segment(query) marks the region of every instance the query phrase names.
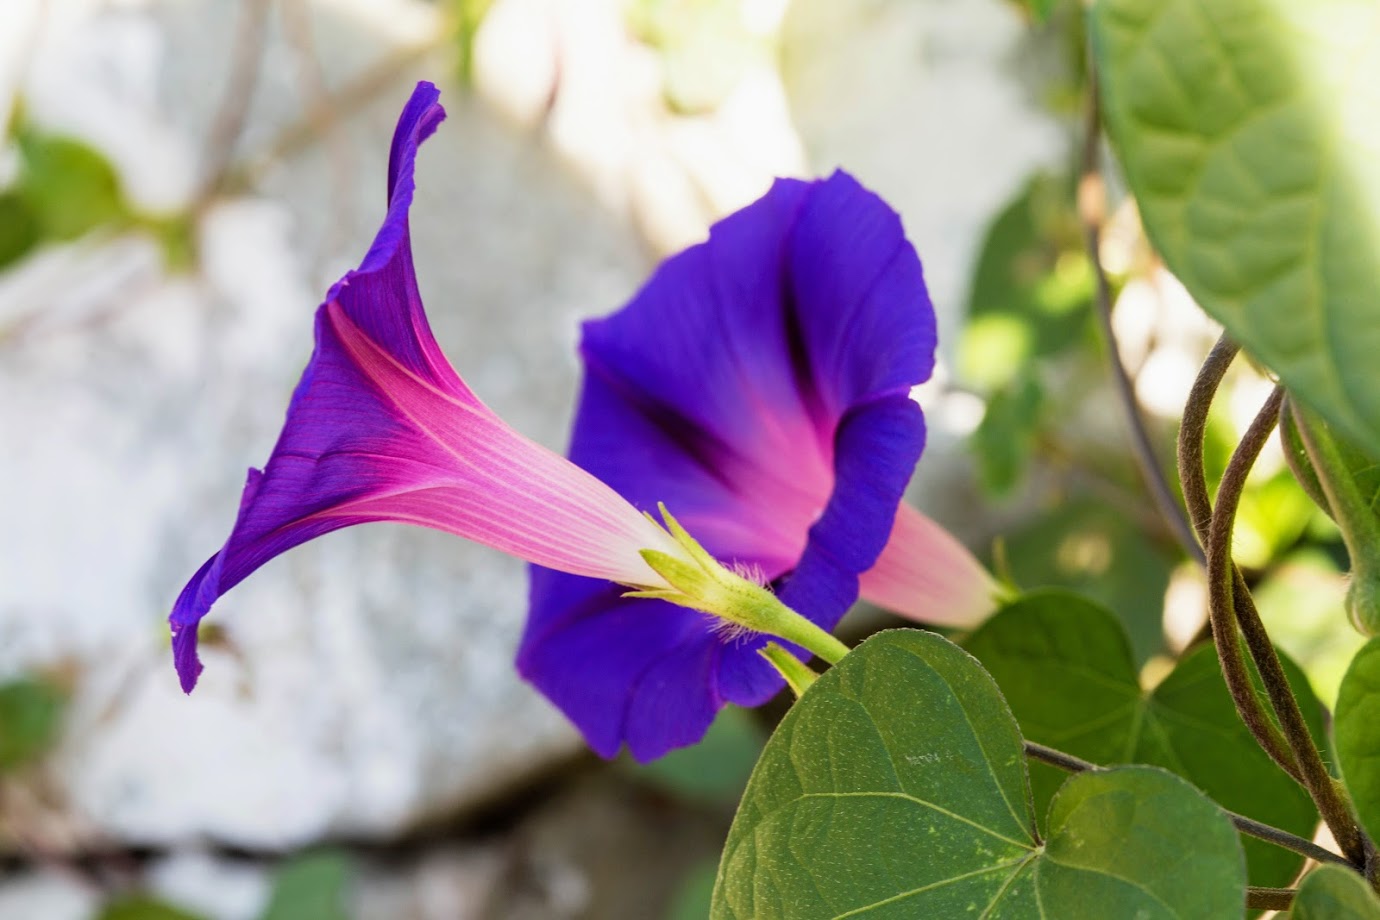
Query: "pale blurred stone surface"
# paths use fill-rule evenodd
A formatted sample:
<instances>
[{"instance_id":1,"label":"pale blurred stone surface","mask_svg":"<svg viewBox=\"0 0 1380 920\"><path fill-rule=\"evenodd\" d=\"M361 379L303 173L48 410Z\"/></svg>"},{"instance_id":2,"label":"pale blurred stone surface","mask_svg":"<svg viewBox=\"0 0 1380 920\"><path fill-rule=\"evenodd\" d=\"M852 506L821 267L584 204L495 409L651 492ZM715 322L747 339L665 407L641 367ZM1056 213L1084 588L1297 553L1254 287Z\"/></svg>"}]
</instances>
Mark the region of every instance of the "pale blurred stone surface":
<instances>
[{"instance_id":1,"label":"pale blurred stone surface","mask_svg":"<svg viewBox=\"0 0 1380 920\"><path fill-rule=\"evenodd\" d=\"M1028 31L1016 6L1004 0L865 0L844 4L828 0L793 0L783 26L782 67L795 121L816 172L843 166L882 195L902 213L907 231L921 255L940 320L942 355L952 355L974 260L988 223L1035 168L1062 166L1068 140L1048 111L1039 107L1014 72L1014 58Z\"/></svg>"},{"instance_id":2,"label":"pale blurred stone surface","mask_svg":"<svg viewBox=\"0 0 1380 920\"><path fill-rule=\"evenodd\" d=\"M786 82L758 73L711 119L659 115L644 53L609 38L609 2L576 28L555 2L501 0L485 49L523 55L557 36L568 58L566 94L543 122L543 70L528 84L486 86L492 106L452 87L448 55L427 56L435 9L409 0L303 0L307 26L273 15L252 108L235 150L256 168L256 196L218 202L200 220L203 270L196 278L168 278L150 241L96 239L43 253L0 279L0 538L0 678L34 667L70 666L77 677L74 709L50 777L90 840L180 845L206 838L253 848L290 848L336 834L386 837L423 819L468 806L579 747L573 731L513 674L511 660L524 612L525 579L518 563L448 536L383 525L335 534L273 563L232 593L212 614L229 641L205 651L207 673L192 699L178 692L162 621L181 584L227 535L246 468L266 459L309 349L312 312L326 286L361 257L382 213L387 145L398 110L418 77L440 81L451 117L421 153L412 235L421 283L440 343L481 396L519 429L559 449L574 393L576 319L618 307L646 276L652 250L686 241L777 173L845 165L899 207L924 259L945 334L953 332L980 229L1031 166L1057 155L1058 144L1002 68L1017 26L999 0L872 0L849 14L823 0L798 0L787 21ZM239 0L99 3L70 0L28 86L34 118L108 146L126 182L150 209L188 200L201 176L201 144L225 84ZM336 128L297 143L272 164L259 158L314 106L312 60L329 88L354 87ZM945 434L936 427L923 476L945 461ZM619 82L633 112L608 111L602 92ZM541 27L501 39L514 19ZM109 139L116 115L131 137Z\"/></svg>"},{"instance_id":3,"label":"pale blurred stone surface","mask_svg":"<svg viewBox=\"0 0 1380 920\"><path fill-rule=\"evenodd\" d=\"M148 890L168 902L208 920L257 920L262 914L271 894L272 882L272 868L260 862L228 859L201 850L187 849L156 860L145 871L144 882Z\"/></svg>"},{"instance_id":4,"label":"pale blurred stone surface","mask_svg":"<svg viewBox=\"0 0 1380 920\"><path fill-rule=\"evenodd\" d=\"M981 413L965 393L947 393L942 383L955 354L973 268L989 222L1035 169L1063 166L1068 137L1016 73L1015 63L1028 31L1015 5L1004 0L791 0L782 25L781 66L793 118L813 170L821 174L842 167L883 196L902 216L907 234L919 252L939 323L939 367L935 381L922 388L917 398L927 410L928 443L911 490L911 500L944 525L970 540L988 538L990 523L972 511L982 498L973 487L972 458L963 441Z\"/></svg>"},{"instance_id":5,"label":"pale blurred stone surface","mask_svg":"<svg viewBox=\"0 0 1380 920\"><path fill-rule=\"evenodd\" d=\"M89 242L44 254L6 277L0 295L8 333L0 344L0 431L23 433L1 457L0 500L9 524L0 547L0 674L70 661L78 677L72 717L51 769L72 808L88 819L93 837L164 845L205 837L254 848L298 846L328 834L388 835L426 816L479 800L578 747L573 731L517 678L510 664L525 610L525 575L518 562L443 535L383 525L335 534L271 564L228 597L213 614L229 643L207 649L204 682L189 700L177 690L162 621L181 584L226 536L246 468L267 458L291 390L310 352L312 313L326 285L362 255L383 212L388 142L397 113L418 76L444 77L444 61L430 70L420 61L350 113L340 137L354 162L340 201L322 148L308 146L265 176L266 197L216 204L201 221L204 268L198 279L165 278L155 249L138 241ZM451 88L445 95L453 117L422 153L413 231L421 278L438 337L476 390L519 429L561 447L576 375L572 348L576 317L611 308L637 284L646 262L635 235L608 217L551 156ZM205 100L187 88L216 86L224 21L197 19L181 4L161 26L174 53L159 79L175 89L160 116L173 125ZM360 25L352 40L364 47L386 35ZM274 73L263 73L261 94L273 95Z\"/></svg>"},{"instance_id":6,"label":"pale blurred stone surface","mask_svg":"<svg viewBox=\"0 0 1380 920\"><path fill-rule=\"evenodd\" d=\"M496 0L475 42L476 82L495 106L520 124L544 128L550 143L587 181L605 206L633 221L658 253L670 253L702 239L709 222L762 196L774 177L805 174L805 153L794 127L778 69L766 53L755 59L715 109L689 114L673 112L668 104L662 63L653 49L641 44L628 28L628 5L620 0ZM767 18L779 21L780 10Z\"/></svg>"},{"instance_id":7,"label":"pale blurred stone surface","mask_svg":"<svg viewBox=\"0 0 1380 920\"><path fill-rule=\"evenodd\" d=\"M72 875L55 869L30 872L16 877L0 879L0 920L90 920L100 906L99 893Z\"/></svg>"}]
</instances>

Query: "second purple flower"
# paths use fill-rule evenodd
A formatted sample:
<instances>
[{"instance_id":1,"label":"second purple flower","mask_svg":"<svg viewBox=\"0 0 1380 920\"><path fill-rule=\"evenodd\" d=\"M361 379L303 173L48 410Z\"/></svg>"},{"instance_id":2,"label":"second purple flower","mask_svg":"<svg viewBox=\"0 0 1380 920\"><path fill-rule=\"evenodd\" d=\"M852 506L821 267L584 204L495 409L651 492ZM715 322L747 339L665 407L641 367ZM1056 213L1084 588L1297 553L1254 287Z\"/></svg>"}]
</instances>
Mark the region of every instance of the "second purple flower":
<instances>
[{"instance_id":1,"label":"second purple flower","mask_svg":"<svg viewBox=\"0 0 1380 920\"><path fill-rule=\"evenodd\" d=\"M859 576L874 566L892 534L899 503L925 443L924 418L909 392L931 375L937 328L918 259L895 212L846 173L823 181L778 180L765 197L713 226L709 240L667 260L625 309L585 326L581 349L586 371L569 457L645 510L662 500L711 553L772 583L786 604L830 630L859 596ZM723 704L760 705L781 687L781 678L758 656L763 637L724 637L701 614L662 603L624 599L616 585L534 567L529 620L517 664L522 673L560 706L601 754L612 757L624 743L640 761L698 740ZM915 533L917 515L910 510L897 532ZM947 564L944 559L927 559L916 567ZM991 583L977 576L978 595Z\"/></svg>"}]
</instances>

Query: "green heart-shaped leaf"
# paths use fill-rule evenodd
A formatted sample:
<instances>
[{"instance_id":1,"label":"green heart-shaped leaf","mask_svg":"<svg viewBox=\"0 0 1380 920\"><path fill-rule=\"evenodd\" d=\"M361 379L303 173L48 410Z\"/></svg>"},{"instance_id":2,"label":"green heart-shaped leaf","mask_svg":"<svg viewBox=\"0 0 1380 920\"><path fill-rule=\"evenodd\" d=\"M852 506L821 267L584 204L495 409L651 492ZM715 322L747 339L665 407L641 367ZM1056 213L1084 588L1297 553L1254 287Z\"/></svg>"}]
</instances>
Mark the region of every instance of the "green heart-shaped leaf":
<instances>
[{"instance_id":1,"label":"green heart-shaped leaf","mask_svg":"<svg viewBox=\"0 0 1380 920\"><path fill-rule=\"evenodd\" d=\"M1380 313L1373 294L1380 285L1380 116L1380 4L1364 0L1100 0L1092 10L1091 29L1107 126L1150 238L1197 301L1295 393L1371 451L1380 453L1380 389L1372 385L1374 356L1380 348Z\"/></svg>"},{"instance_id":2,"label":"green heart-shaped leaf","mask_svg":"<svg viewBox=\"0 0 1380 920\"><path fill-rule=\"evenodd\" d=\"M1073 593L1047 590L1029 594L1001 611L966 641L964 646L986 666L1006 695L1027 738L1100 764L1141 763L1165 767L1184 777L1223 806L1302 836L1311 836L1318 817L1306 793L1260 750L1237 714L1210 646L1191 651L1153 691L1142 690L1125 632L1113 613ZM1254 839L1244 840L1253 885L1285 885L1299 872L1301 856ZM1300 672L1287 661L1286 666L1316 738L1322 736L1321 709ZM1036 807L1052 797L1064 774L1040 763L1031 770Z\"/></svg>"},{"instance_id":3,"label":"green heart-shaped leaf","mask_svg":"<svg viewBox=\"0 0 1380 920\"><path fill-rule=\"evenodd\" d=\"M1049 918L1076 920L1240 917L1244 904L1245 866L1236 832L1221 810L1182 780L1156 768L1132 767L1078 775L1069 780L1052 804L1047 843L1036 835L1021 735L993 680L971 656L938 635L912 630L881 632L861 645L813 684L778 727L754 772L726 843L714 895L712 920L785 920L852 917L886 920L920 917Z\"/></svg>"},{"instance_id":4,"label":"green heart-shaped leaf","mask_svg":"<svg viewBox=\"0 0 1380 920\"><path fill-rule=\"evenodd\" d=\"M1355 872L1336 866L1322 866L1307 874L1300 885L1290 916L1294 920L1380 920L1380 902L1364 880Z\"/></svg>"}]
</instances>

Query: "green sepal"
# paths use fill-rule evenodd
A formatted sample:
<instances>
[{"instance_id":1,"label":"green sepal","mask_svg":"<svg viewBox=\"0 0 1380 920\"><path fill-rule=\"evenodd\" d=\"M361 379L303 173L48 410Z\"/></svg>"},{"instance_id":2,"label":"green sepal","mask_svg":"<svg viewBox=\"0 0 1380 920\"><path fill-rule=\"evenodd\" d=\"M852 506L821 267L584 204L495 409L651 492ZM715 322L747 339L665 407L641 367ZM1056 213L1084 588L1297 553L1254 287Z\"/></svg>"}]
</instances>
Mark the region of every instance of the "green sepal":
<instances>
[{"instance_id":1,"label":"green sepal","mask_svg":"<svg viewBox=\"0 0 1380 920\"><path fill-rule=\"evenodd\" d=\"M819 675L794 655L776 643L769 643L758 653L764 658L782 675L797 699L812 685Z\"/></svg>"},{"instance_id":2,"label":"green sepal","mask_svg":"<svg viewBox=\"0 0 1380 920\"><path fill-rule=\"evenodd\" d=\"M784 605L768 588L729 570L710 554L680 525L663 504L658 504L666 529L685 554L683 558L650 548L641 551L642 558L667 584L666 588L639 586L624 596L658 599L711 614L733 627L755 633L776 636L797 644L834 664L848 653L848 647L820 627Z\"/></svg>"}]
</instances>

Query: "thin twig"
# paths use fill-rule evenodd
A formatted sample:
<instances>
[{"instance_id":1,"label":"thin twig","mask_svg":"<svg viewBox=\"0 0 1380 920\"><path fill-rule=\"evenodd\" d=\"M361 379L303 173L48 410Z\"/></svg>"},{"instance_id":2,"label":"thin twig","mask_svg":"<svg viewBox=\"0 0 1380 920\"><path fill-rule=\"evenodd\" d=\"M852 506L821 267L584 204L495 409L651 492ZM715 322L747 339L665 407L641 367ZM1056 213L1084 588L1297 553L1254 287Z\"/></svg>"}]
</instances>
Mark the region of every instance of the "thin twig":
<instances>
[{"instance_id":1,"label":"thin twig","mask_svg":"<svg viewBox=\"0 0 1380 920\"><path fill-rule=\"evenodd\" d=\"M351 148L343 135L340 113L330 92L313 39L311 13L307 0L280 0L279 11L284 35L293 52L297 63L298 79L306 99L305 116L313 132L323 139L331 176L330 217L325 241L318 245L311 261L313 276L320 274L325 256L337 252L345 240L348 228L352 225L352 211L351 178L354 172Z\"/></svg>"},{"instance_id":2,"label":"thin twig","mask_svg":"<svg viewBox=\"0 0 1380 920\"><path fill-rule=\"evenodd\" d=\"M196 208L202 207L221 190L234 155L234 149L245 124L259 74L270 0L245 0L241 7L226 87L208 132L205 153L206 164L200 189L196 199Z\"/></svg>"},{"instance_id":3,"label":"thin twig","mask_svg":"<svg viewBox=\"0 0 1380 920\"><path fill-rule=\"evenodd\" d=\"M332 92L319 103L338 112L349 112L357 109L380 93L394 87L399 77L416 68L418 60L449 42L452 32L446 28L440 28L429 34L427 38L414 44L394 49ZM227 172L223 185L229 189L251 188L258 184L274 165L299 152L317 140L320 124L315 113L310 112L287 126L257 154L231 166Z\"/></svg>"},{"instance_id":4,"label":"thin twig","mask_svg":"<svg viewBox=\"0 0 1380 920\"><path fill-rule=\"evenodd\" d=\"M1068 772L1093 772L1106 769L1094 763L1036 742L1026 740L1023 745L1027 756Z\"/></svg>"},{"instance_id":5,"label":"thin twig","mask_svg":"<svg viewBox=\"0 0 1380 920\"><path fill-rule=\"evenodd\" d=\"M1301 774L1299 778L1343 851L1357 866L1365 864L1366 840L1338 784L1332 779L1319 753L1274 648L1231 556L1233 524L1247 476L1276 425L1284 390L1277 386L1242 438L1223 475L1212 514L1207 547L1210 609L1219 650L1235 644L1222 641L1230 620L1234 619L1241 629L1287 743ZM1250 697L1256 700L1256 693L1247 684Z\"/></svg>"},{"instance_id":6,"label":"thin twig","mask_svg":"<svg viewBox=\"0 0 1380 920\"><path fill-rule=\"evenodd\" d=\"M1223 809L1236 828L1243 833L1299 853L1321 863L1330 863L1353 867L1347 859L1307 839L1228 810ZM1103 771L1107 768L1055 749L1030 741L1025 741L1025 753L1032 758L1068 772Z\"/></svg>"},{"instance_id":7,"label":"thin twig","mask_svg":"<svg viewBox=\"0 0 1380 920\"><path fill-rule=\"evenodd\" d=\"M1105 187L1098 164L1100 133L1099 99L1095 79L1090 78L1090 85L1078 196L1078 209L1083 226L1085 246L1096 284L1096 311L1106 347L1116 391L1123 408L1130 432L1135 456L1143 478L1160 513L1186 554L1201 565L1205 565L1205 557L1184 510L1175 494L1155 449L1134 391L1134 385L1121 358L1111 319L1112 299L1110 285L1100 259L1100 235L1105 216Z\"/></svg>"}]
</instances>

